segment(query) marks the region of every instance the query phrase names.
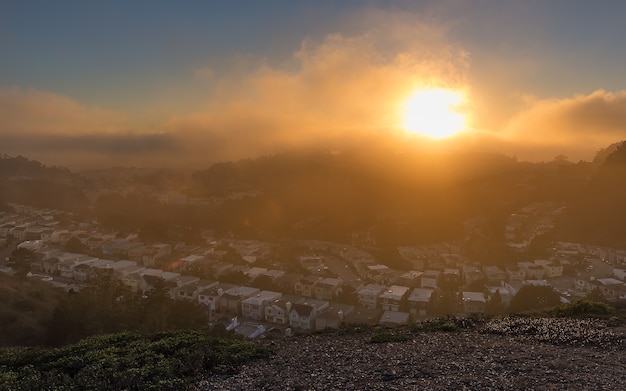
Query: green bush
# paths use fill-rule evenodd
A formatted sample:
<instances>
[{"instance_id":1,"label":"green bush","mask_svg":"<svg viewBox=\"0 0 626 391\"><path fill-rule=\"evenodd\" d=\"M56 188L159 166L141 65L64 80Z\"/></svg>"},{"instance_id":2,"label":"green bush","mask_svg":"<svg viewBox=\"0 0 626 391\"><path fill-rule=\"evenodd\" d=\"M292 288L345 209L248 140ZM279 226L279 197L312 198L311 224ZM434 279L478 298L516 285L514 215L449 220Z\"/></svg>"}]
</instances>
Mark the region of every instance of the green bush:
<instances>
[{"instance_id":1,"label":"green bush","mask_svg":"<svg viewBox=\"0 0 626 391\"><path fill-rule=\"evenodd\" d=\"M270 356L269 350L251 342L240 340L219 339L205 333L194 331L174 331L148 335L124 333L87 338L75 344L53 349L37 348L9 348L0 350L0 390L54 389L59 390L87 390L96 389L119 390L184 390L192 388L199 377L208 372L218 373L229 372L246 361Z\"/></svg>"},{"instance_id":2,"label":"green bush","mask_svg":"<svg viewBox=\"0 0 626 391\"><path fill-rule=\"evenodd\" d=\"M585 300L578 300L574 302L553 308L549 312L550 315L558 317L572 317L581 318L598 317L602 318L609 317L615 313L614 309L606 303L596 302Z\"/></svg>"}]
</instances>

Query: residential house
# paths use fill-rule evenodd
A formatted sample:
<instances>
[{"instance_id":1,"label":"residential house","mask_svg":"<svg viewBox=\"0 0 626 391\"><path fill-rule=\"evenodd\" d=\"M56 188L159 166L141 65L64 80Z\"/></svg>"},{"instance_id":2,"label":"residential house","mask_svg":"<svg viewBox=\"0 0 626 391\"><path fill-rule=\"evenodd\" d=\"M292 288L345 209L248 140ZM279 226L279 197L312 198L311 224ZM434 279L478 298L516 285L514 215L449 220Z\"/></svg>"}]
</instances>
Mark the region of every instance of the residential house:
<instances>
[{"instance_id":1,"label":"residential house","mask_svg":"<svg viewBox=\"0 0 626 391\"><path fill-rule=\"evenodd\" d=\"M437 289L438 287L438 283L441 272L437 270L425 270L423 275L422 275L420 287L424 288L428 288Z\"/></svg>"},{"instance_id":2,"label":"residential house","mask_svg":"<svg viewBox=\"0 0 626 391\"><path fill-rule=\"evenodd\" d=\"M251 281L255 279L259 276L267 272L268 270L267 268L259 267L254 267L250 268L246 271L244 273L249 279Z\"/></svg>"},{"instance_id":3,"label":"residential house","mask_svg":"<svg viewBox=\"0 0 626 391\"><path fill-rule=\"evenodd\" d=\"M108 265L112 261L104 259L93 259L81 264L74 267L74 275L73 277L75 281L87 282L93 280L99 276L99 272L101 267Z\"/></svg>"},{"instance_id":4,"label":"residential house","mask_svg":"<svg viewBox=\"0 0 626 391\"><path fill-rule=\"evenodd\" d=\"M203 290L198 293L198 303L207 306L211 313L218 311L221 307L221 298L224 292L237 286L236 285L227 283L218 283L218 285L207 288Z\"/></svg>"},{"instance_id":5,"label":"residential house","mask_svg":"<svg viewBox=\"0 0 626 391\"><path fill-rule=\"evenodd\" d=\"M466 314L484 314L485 310L486 302L486 298L484 292L468 292L464 291L462 294L462 298L463 312Z\"/></svg>"},{"instance_id":6,"label":"residential house","mask_svg":"<svg viewBox=\"0 0 626 391\"><path fill-rule=\"evenodd\" d=\"M252 287L243 286L239 286L227 290L221 295L220 302L220 309L222 312L226 312L239 315L241 314L241 302L246 299L255 295L260 292L260 289Z\"/></svg>"},{"instance_id":7,"label":"residential house","mask_svg":"<svg viewBox=\"0 0 626 391\"><path fill-rule=\"evenodd\" d=\"M564 266L560 263L544 259L534 260L535 265L544 268L544 278L554 278L561 277L563 274ZM542 277L536 277L539 279Z\"/></svg>"},{"instance_id":8,"label":"residential house","mask_svg":"<svg viewBox=\"0 0 626 391\"><path fill-rule=\"evenodd\" d=\"M380 318L379 323L380 324L387 327L393 327L408 324L410 314L406 312L389 311L385 311Z\"/></svg>"},{"instance_id":9,"label":"residential house","mask_svg":"<svg viewBox=\"0 0 626 391\"><path fill-rule=\"evenodd\" d=\"M379 296L379 300L381 307L383 311L393 311L397 312L402 310L404 308L407 296L410 288L403 286L393 285L388 288Z\"/></svg>"},{"instance_id":10,"label":"residential house","mask_svg":"<svg viewBox=\"0 0 626 391\"><path fill-rule=\"evenodd\" d=\"M277 300L282 296L283 293L263 290L256 294L241 301L241 311L242 317L257 320L263 320L265 317L265 308Z\"/></svg>"},{"instance_id":11,"label":"residential house","mask_svg":"<svg viewBox=\"0 0 626 391\"><path fill-rule=\"evenodd\" d=\"M510 280L522 280L526 279L526 273L525 269L518 267L508 267L506 269L506 273L509 281Z\"/></svg>"},{"instance_id":12,"label":"residential house","mask_svg":"<svg viewBox=\"0 0 626 391\"><path fill-rule=\"evenodd\" d=\"M626 281L626 269L620 268L613 268L613 276L617 279L621 280L622 281Z\"/></svg>"},{"instance_id":13,"label":"residential house","mask_svg":"<svg viewBox=\"0 0 626 391\"><path fill-rule=\"evenodd\" d=\"M351 314L355 311L355 307L351 305L332 302L330 302L328 308L322 312L317 314L315 321L315 330L322 330L328 328L339 328L344 322L347 316ZM375 309L370 311L376 311Z\"/></svg>"},{"instance_id":14,"label":"residential house","mask_svg":"<svg viewBox=\"0 0 626 391\"><path fill-rule=\"evenodd\" d=\"M289 314L289 323L292 328L303 330L311 331L315 330L315 321L317 314L323 311L329 307L329 302L323 300L309 299L303 303L298 303L292 304Z\"/></svg>"},{"instance_id":15,"label":"residential house","mask_svg":"<svg viewBox=\"0 0 626 391\"><path fill-rule=\"evenodd\" d=\"M377 325L380 318L382 311L379 309L369 309L361 307L357 307L352 312L344 314L344 323L349 324L354 324Z\"/></svg>"},{"instance_id":16,"label":"residential house","mask_svg":"<svg viewBox=\"0 0 626 391\"><path fill-rule=\"evenodd\" d=\"M407 303L408 311L414 318L420 318L425 317L428 313L430 308L430 304L432 296L434 290L429 288L414 288L407 299Z\"/></svg>"},{"instance_id":17,"label":"residential house","mask_svg":"<svg viewBox=\"0 0 626 391\"><path fill-rule=\"evenodd\" d=\"M314 290L314 297L319 300L331 300L340 293L343 282L340 278L324 278L315 285Z\"/></svg>"},{"instance_id":18,"label":"residential house","mask_svg":"<svg viewBox=\"0 0 626 391\"><path fill-rule=\"evenodd\" d=\"M488 265L483 267L483 271L487 280L494 281L503 282L505 281L507 276L505 272L500 269L499 267L491 265Z\"/></svg>"},{"instance_id":19,"label":"residential house","mask_svg":"<svg viewBox=\"0 0 626 391\"><path fill-rule=\"evenodd\" d=\"M360 306L371 309L377 308L379 303L379 298L381 294L385 291L386 287L382 285L374 284L368 284L363 287L357 291L357 294Z\"/></svg>"},{"instance_id":20,"label":"residential house","mask_svg":"<svg viewBox=\"0 0 626 391\"><path fill-rule=\"evenodd\" d=\"M486 277L484 275L480 269L474 266L464 266L462 269L463 278L465 285L469 285L477 281L479 281Z\"/></svg>"},{"instance_id":21,"label":"residential house","mask_svg":"<svg viewBox=\"0 0 626 391\"><path fill-rule=\"evenodd\" d=\"M172 253L172 248L170 244L160 243L156 243L144 247L143 252L141 256L141 260L145 266L150 267L161 266L168 260Z\"/></svg>"},{"instance_id":22,"label":"residential house","mask_svg":"<svg viewBox=\"0 0 626 391\"><path fill-rule=\"evenodd\" d=\"M198 302L198 295L202 292L210 288L218 286L218 281L201 280L197 280L197 281L187 284L176 287L173 292L174 296L174 299L182 300L186 300L194 302Z\"/></svg>"},{"instance_id":23,"label":"residential house","mask_svg":"<svg viewBox=\"0 0 626 391\"><path fill-rule=\"evenodd\" d=\"M441 283L445 287L461 287L462 283L461 273L459 269L453 268L445 268L441 276Z\"/></svg>"},{"instance_id":24,"label":"residential house","mask_svg":"<svg viewBox=\"0 0 626 391\"><path fill-rule=\"evenodd\" d=\"M74 278L74 268L78 265L97 259L93 257L81 254L63 253L58 256L59 260L57 267L60 276L68 278Z\"/></svg>"},{"instance_id":25,"label":"residential house","mask_svg":"<svg viewBox=\"0 0 626 391\"><path fill-rule=\"evenodd\" d=\"M297 282L295 283L294 288L294 294L301 296L308 297L313 297L315 292L315 286L318 282L322 280L322 278L318 276L311 275L307 275Z\"/></svg>"},{"instance_id":26,"label":"residential house","mask_svg":"<svg viewBox=\"0 0 626 391\"><path fill-rule=\"evenodd\" d=\"M290 297L282 297L276 300L272 303L265 307L265 320L268 322L278 324L285 324L289 323L289 313L291 309L293 303L303 302L304 298L293 297L289 296Z\"/></svg>"},{"instance_id":27,"label":"residential house","mask_svg":"<svg viewBox=\"0 0 626 391\"><path fill-rule=\"evenodd\" d=\"M379 264L371 265L366 267L367 271L366 278L369 280L373 281L377 284L386 285L390 283L393 278L397 276L397 272L385 265Z\"/></svg>"},{"instance_id":28,"label":"residential house","mask_svg":"<svg viewBox=\"0 0 626 391\"><path fill-rule=\"evenodd\" d=\"M274 282L277 290L286 293L291 294L295 293L295 287L296 283L302 279L303 275L299 273L288 273L275 279Z\"/></svg>"},{"instance_id":29,"label":"residential house","mask_svg":"<svg viewBox=\"0 0 626 391\"><path fill-rule=\"evenodd\" d=\"M393 279L393 284L411 287L419 287L421 282L421 278L424 273L425 272L412 270L401 274L397 276L397 277Z\"/></svg>"}]
</instances>

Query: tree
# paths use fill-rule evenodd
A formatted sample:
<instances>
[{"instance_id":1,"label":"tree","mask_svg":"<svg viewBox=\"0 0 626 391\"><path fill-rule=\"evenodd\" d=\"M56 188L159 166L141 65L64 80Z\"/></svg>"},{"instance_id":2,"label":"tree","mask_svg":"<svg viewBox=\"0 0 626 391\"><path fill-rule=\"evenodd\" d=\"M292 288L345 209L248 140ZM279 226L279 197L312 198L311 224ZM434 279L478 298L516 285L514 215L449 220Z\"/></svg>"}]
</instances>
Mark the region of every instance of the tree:
<instances>
[{"instance_id":1,"label":"tree","mask_svg":"<svg viewBox=\"0 0 626 391\"><path fill-rule=\"evenodd\" d=\"M90 248L85 245L77 238L75 237L71 237L65 244L65 251L72 253L82 254L86 254L90 252Z\"/></svg>"},{"instance_id":2,"label":"tree","mask_svg":"<svg viewBox=\"0 0 626 391\"><path fill-rule=\"evenodd\" d=\"M546 285L541 285L537 286L533 285L523 285L514 297L512 298L509 309L510 313L518 313L533 310L540 310L556 306L562 303L560 295L552 286Z\"/></svg>"},{"instance_id":3,"label":"tree","mask_svg":"<svg viewBox=\"0 0 626 391\"><path fill-rule=\"evenodd\" d=\"M11 254L7 263L7 265L15 269L19 275L24 276L30 271L31 264L37 260L36 254L32 251L28 249L24 248L16 248Z\"/></svg>"},{"instance_id":4,"label":"tree","mask_svg":"<svg viewBox=\"0 0 626 391\"><path fill-rule=\"evenodd\" d=\"M505 309L505 306L502 300L501 294L500 294L499 290L494 293L486 304L485 309L485 315L498 315L504 313Z\"/></svg>"}]
</instances>

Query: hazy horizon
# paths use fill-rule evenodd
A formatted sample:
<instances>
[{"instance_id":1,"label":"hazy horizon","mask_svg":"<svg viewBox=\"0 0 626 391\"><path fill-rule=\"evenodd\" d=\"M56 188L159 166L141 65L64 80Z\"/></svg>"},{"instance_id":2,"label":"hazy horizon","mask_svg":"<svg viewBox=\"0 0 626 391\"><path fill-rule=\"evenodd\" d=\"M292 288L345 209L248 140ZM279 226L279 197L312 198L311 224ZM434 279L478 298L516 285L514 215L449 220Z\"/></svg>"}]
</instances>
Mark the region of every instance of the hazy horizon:
<instances>
[{"instance_id":1,"label":"hazy horizon","mask_svg":"<svg viewBox=\"0 0 626 391\"><path fill-rule=\"evenodd\" d=\"M597 150L626 138L626 84L621 66L626 60L621 39L625 34L626 3L477 1L309 2L304 1L187 3L183 6L166 2L48 3L50 2L8 2L0 6L0 50L0 153L25 156L48 165L64 165L74 170L120 166L205 168L217 162L312 148L336 152L382 145L401 150L416 148L457 149L514 155L523 161L548 161L565 154L572 162L592 160ZM433 137L431 127L447 133Z\"/></svg>"}]
</instances>

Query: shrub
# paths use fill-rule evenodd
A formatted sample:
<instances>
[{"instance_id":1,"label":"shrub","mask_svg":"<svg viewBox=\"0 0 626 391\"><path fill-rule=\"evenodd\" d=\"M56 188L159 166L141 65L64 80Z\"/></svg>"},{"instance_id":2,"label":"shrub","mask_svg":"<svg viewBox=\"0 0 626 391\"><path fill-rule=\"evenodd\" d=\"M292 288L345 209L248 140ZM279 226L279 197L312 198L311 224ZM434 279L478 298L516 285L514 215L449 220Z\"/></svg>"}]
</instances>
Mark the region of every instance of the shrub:
<instances>
[{"instance_id":1,"label":"shrub","mask_svg":"<svg viewBox=\"0 0 626 391\"><path fill-rule=\"evenodd\" d=\"M230 372L246 361L269 356L270 350L248 341L221 339L196 331L175 331L148 335L125 333L87 338L75 344L53 349L37 348L14 348L0 350L0 389L14 390L25 389L45 389L66 390L89 389L136 390L189 390L201 375L207 372Z\"/></svg>"},{"instance_id":2,"label":"shrub","mask_svg":"<svg viewBox=\"0 0 626 391\"><path fill-rule=\"evenodd\" d=\"M559 306L554 308L549 311L550 315L558 317L565 317L588 318L599 317L603 318L611 316L615 311L612 307L605 303L588 301L589 300L577 300L575 302Z\"/></svg>"}]
</instances>

